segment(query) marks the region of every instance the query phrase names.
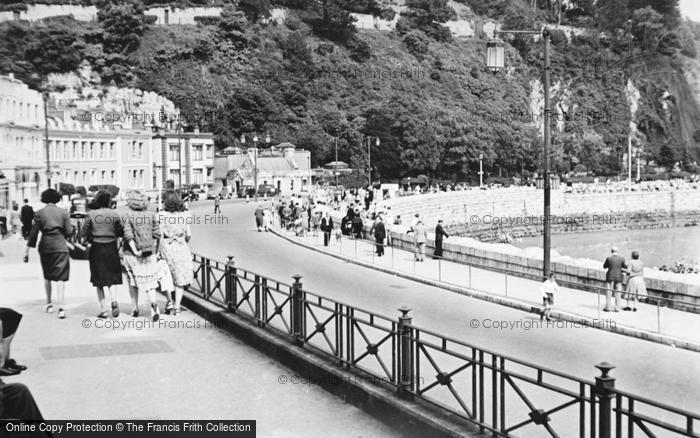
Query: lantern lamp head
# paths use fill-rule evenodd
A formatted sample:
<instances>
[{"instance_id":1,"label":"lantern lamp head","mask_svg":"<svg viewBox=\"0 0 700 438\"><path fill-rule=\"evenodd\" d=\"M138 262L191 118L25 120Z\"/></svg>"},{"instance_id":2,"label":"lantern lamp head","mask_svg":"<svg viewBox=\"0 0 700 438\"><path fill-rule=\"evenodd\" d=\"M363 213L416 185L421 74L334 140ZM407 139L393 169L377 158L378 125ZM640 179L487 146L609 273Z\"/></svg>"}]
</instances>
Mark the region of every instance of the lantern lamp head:
<instances>
[{"instance_id":1,"label":"lantern lamp head","mask_svg":"<svg viewBox=\"0 0 700 438\"><path fill-rule=\"evenodd\" d=\"M504 68L504 55L505 45L503 41L499 38L491 38L487 43L487 60L486 58L487 67L494 73L495 73Z\"/></svg>"}]
</instances>

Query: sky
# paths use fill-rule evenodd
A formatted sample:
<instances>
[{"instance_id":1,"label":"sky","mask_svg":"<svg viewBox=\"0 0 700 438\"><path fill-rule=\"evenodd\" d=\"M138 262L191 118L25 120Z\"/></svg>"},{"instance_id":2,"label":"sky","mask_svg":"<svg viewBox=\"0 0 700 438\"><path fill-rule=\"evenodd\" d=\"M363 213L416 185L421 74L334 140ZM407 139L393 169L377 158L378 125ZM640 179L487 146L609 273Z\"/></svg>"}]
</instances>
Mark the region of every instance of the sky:
<instances>
[{"instance_id":1,"label":"sky","mask_svg":"<svg viewBox=\"0 0 700 438\"><path fill-rule=\"evenodd\" d=\"M686 16L690 17L693 21L700 22L700 0L680 0L680 7L682 16Z\"/></svg>"}]
</instances>

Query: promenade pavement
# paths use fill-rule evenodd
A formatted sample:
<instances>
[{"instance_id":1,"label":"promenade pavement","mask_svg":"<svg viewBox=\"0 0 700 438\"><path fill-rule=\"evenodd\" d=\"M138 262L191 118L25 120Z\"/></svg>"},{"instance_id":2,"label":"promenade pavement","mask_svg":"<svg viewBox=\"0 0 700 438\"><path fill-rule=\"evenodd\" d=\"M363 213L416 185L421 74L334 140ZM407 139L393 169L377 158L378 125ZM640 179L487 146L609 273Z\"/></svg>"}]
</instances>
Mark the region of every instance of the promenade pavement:
<instances>
[{"instance_id":1,"label":"promenade pavement","mask_svg":"<svg viewBox=\"0 0 700 438\"><path fill-rule=\"evenodd\" d=\"M290 231L282 231L282 235L294 241L343 258L370 264L386 271L410 275L433 282L465 288L488 295L531 306L542 306L540 284L536 281L444 260L436 260L426 255L424 262L415 262L414 252L386 246L384 256L378 258L374 242L343 236L338 242L333 235L328 247L324 247L322 233L315 234L311 232L299 237ZM560 293L556 295L553 316L560 315L574 319L585 319L591 326L603 329L622 329L626 332L643 338L643 334L663 334L667 343L700 348L700 315L651 304L639 303L636 311L604 312L605 295L560 286ZM609 322L614 314L614 326ZM625 299L621 307L626 305Z\"/></svg>"},{"instance_id":2,"label":"promenade pavement","mask_svg":"<svg viewBox=\"0 0 700 438\"><path fill-rule=\"evenodd\" d=\"M149 326L149 318L131 318L128 294L125 285L119 287L121 315L117 319L97 320L98 307L95 290L89 283L89 269L86 261L71 261L71 281L67 284L65 321L44 312L43 281L36 251L30 251L30 263L21 263L24 242L13 238L0 241L0 306L13 308L24 315L12 347L12 356L30 368L19 375L2 378L6 383L19 382L29 385L46 419L247 419L257 420L258 437L325 437L329 436L392 437L400 435L389 426L326 392L317 386L291 383L295 373L187 310L177 317L163 316L162 323ZM141 297L141 315L148 315L147 297ZM121 324L114 329L105 327L109 325Z\"/></svg>"},{"instance_id":3,"label":"promenade pavement","mask_svg":"<svg viewBox=\"0 0 700 438\"><path fill-rule=\"evenodd\" d=\"M603 361L613 363L617 388L694 412L700 412L700 382L690 376L700 375L700 355L693 351L588 327L536 325L540 316L517 307L500 305L492 300L473 298L464 293L456 293L436 283L416 281L388 270L384 272L351 262L349 258L340 259L284 239L273 233L256 232L254 210L265 201L246 203L244 199L221 202L221 214L213 215L214 202L196 202L190 208L195 220L191 245L193 252L221 262L232 255L237 266L279 281L291 283L293 274L301 274L304 290L391 318L399 318L399 307L409 306L415 326L457 339L463 342L587 380L600 373L593 366ZM627 316L627 311L602 316L613 324L618 317ZM503 321L514 326L496 327L495 321Z\"/></svg>"}]
</instances>

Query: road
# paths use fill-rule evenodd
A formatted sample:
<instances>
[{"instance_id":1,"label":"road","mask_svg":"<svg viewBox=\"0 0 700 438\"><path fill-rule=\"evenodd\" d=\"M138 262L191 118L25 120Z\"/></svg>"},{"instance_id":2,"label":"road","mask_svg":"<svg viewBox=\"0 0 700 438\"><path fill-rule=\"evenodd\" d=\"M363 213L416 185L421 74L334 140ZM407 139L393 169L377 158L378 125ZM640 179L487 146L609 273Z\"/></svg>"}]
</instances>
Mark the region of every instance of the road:
<instances>
[{"instance_id":1,"label":"road","mask_svg":"<svg viewBox=\"0 0 700 438\"><path fill-rule=\"evenodd\" d=\"M355 265L292 244L272 234L256 231L253 214L256 204L235 200L222 203L222 217L212 219L213 201L200 201L191 206L197 224L193 225L192 248L194 252L222 261L232 254L240 267L289 283L293 274L303 275L304 289L393 318L398 316L398 307L410 306L415 325L459 339L465 342L589 380L599 373L593 366L605 360L617 367L612 373L617 379L617 388L695 412L700 412L700 355L692 352L590 328L555 328L531 330L518 329L506 330L483 328L485 320L503 320L514 321L532 319L533 315L468 297ZM474 319L483 322L478 329L470 328L469 322Z\"/></svg>"}]
</instances>

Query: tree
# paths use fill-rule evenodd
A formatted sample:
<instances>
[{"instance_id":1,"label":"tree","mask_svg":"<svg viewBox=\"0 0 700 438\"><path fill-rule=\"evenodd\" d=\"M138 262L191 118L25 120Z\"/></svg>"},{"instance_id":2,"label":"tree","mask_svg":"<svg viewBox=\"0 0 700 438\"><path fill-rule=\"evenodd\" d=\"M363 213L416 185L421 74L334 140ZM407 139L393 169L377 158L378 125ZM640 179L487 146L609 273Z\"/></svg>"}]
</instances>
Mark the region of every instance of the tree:
<instances>
[{"instance_id":1,"label":"tree","mask_svg":"<svg viewBox=\"0 0 700 438\"><path fill-rule=\"evenodd\" d=\"M677 155L673 147L667 142L662 145L657 156L657 163L665 168L670 171L674 166L677 160Z\"/></svg>"},{"instance_id":2,"label":"tree","mask_svg":"<svg viewBox=\"0 0 700 438\"><path fill-rule=\"evenodd\" d=\"M347 6L347 0L320 0L315 11L317 14L316 18L309 20L315 34L342 43L349 41L357 31L353 23L357 20L349 13Z\"/></svg>"},{"instance_id":3,"label":"tree","mask_svg":"<svg viewBox=\"0 0 700 438\"><path fill-rule=\"evenodd\" d=\"M447 0L406 0L406 9L401 15L409 21L411 27L422 30L429 36L438 41L448 41L451 37L451 33L448 28L440 24L457 18L455 10L449 6Z\"/></svg>"},{"instance_id":4,"label":"tree","mask_svg":"<svg viewBox=\"0 0 700 438\"><path fill-rule=\"evenodd\" d=\"M247 18L250 22L254 23L261 19L270 18L270 0L239 0L239 7L243 12Z\"/></svg>"},{"instance_id":5,"label":"tree","mask_svg":"<svg viewBox=\"0 0 700 438\"><path fill-rule=\"evenodd\" d=\"M232 4L227 4L223 9L221 13L221 18L218 25L219 30L219 34L222 38L231 42L235 47L240 48L244 47L248 44L248 39L245 33L245 29L247 24L247 20L245 15L242 11L238 9Z\"/></svg>"},{"instance_id":6,"label":"tree","mask_svg":"<svg viewBox=\"0 0 700 438\"><path fill-rule=\"evenodd\" d=\"M623 28L625 23L629 17L628 0L605 0L607 1L597 3L597 20L601 29L612 32L616 32L619 29Z\"/></svg>"},{"instance_id":7,"label":"tree","mask_svg":"<svg viewBox=\"0 0 700 438\"><path fill-rule=\"evenodd\" d=\"M97 4L98 8L97 18L104 30L103 46L106 53L118 53L125 55L137 49L141 38L145 30L145 18L143 4L137 0L132 0L120 1L119 3L108 0L102 0Z\"/></svg>"}]
</instances>

